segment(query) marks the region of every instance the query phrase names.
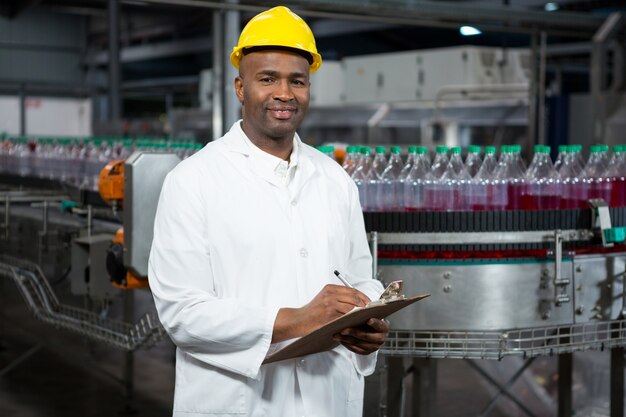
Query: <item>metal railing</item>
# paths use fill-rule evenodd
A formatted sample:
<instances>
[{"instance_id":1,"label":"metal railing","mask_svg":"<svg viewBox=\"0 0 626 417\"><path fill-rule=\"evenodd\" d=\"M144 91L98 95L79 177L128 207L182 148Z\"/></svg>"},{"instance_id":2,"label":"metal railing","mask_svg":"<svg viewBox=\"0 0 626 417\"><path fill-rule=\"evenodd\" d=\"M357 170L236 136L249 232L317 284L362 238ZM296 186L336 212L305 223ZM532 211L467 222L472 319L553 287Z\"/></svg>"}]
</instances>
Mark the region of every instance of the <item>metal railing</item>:
<instances>
[{"instance_id":1,"label":"metal railing","mask_svg":"<svg viewBox=\"0 0 626 417\"><path fill-rule=\"evenodd\" d=\"M148 313L133 324L101 317L95 312L60 303L38 265L31 262L0 254L0 275L9 278L15 283L29 309L34 315L38 319L53 326L75 332L85 337L125 351L132 351L142 348L149 348L163 338L165 331L156 317Z\"/></svg>"},{"instance_id":2,"label":"metal railing","mask_svg":"<svg viewBox=\"0 0 626 417\"><path fill-rule=\"evenodd\" d=\"M468 359L501 359L506 356L521 356L525 358L540 356L547 356L578 351L597 350L626 346L626 320L607 321L502 331L455 331L391 330L381 350L385 354L391 356L401 356Z\"/></svg>"}]
</instances>

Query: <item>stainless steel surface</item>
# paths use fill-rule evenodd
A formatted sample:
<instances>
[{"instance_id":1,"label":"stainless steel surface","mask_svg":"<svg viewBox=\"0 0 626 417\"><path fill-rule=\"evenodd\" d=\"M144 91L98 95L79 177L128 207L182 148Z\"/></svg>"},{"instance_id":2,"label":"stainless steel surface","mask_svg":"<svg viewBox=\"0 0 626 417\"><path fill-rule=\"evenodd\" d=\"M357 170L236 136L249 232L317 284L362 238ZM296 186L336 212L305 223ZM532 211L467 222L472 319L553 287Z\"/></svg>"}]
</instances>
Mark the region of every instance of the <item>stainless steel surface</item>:
<instances>
[{"instance_id":1,"label":"stainless steel surface","mask_svg":"<svg viewBox=\"0 0 626 417\"><path fill-rule=\"evenodd\" d=\"M181 161L175 154L134 152L125 162L125 176L124 180L125 192L125 209L123 214L124 234L124 265L139 275L144 277L148 275L148 261L153 235L153 227L159 195L166 175Z\"/></svg>"},{"instance_id":2,"label":"stainless steel surface","mask_svg":"<svg viewBox=\"0 0 626 417\"><path fill-rule=\"evenodd\" d=\"M71 257L72 267L70 274L71 292L75 295L87 295L95 299L110 299L119 294L120 289L112 285L111 280L106 269L106 250L109 247L114 236L113 234L97 234L78 238L73 240L71 250Z\"/></svg>"},{"instance_id":3,"label":"stainless steel surface","mask_svg":"<svg viewBox=\"0 0 626 417\"><path fill-rule=\"evenodd\" d=\"M470 232L448 233L377 233L379 245L396 244L495 244L518 243L532 243L555 242L555 235L553 231L537 231L519 232L515 232ZM586 241L592 239L594 235L593 231L583 229L560 230L561 237L563 242L576 241Z\"/></svg>"},{"instance_id":4,"label":"stainless steel surface","mask_svg":"<svg viewBox=\"0 0 626 417\"><path fill-rule=\"evenodd\" d=\"M576 257L573 264L574 284L574 305L575 309L574 322L579 323L620 319L625 318L621 315L624 304L623 296L624 286L624 270L626 266L626 253L618 253L605 256L597 255L592 255Z\"/></svg>"},{"instance_id":5,"label":"stainless steel surface","mask_svg":"<svg viewBox=\"0 0 626 417\"><path fill-rule=\"evenodd\" d=\"M379 260L379 271L382 281L403 280L405 294L431 293L432 296L400 311L389 318L392 329L405 330L492 330L568 324L573 323L573 304L563 304L555 301L555 294L573 299L572 285L560 285L561 290L557 292L555 281L555 265L551 262L533 262L477 263L467 262L445 263L407 263L403 265L385 265ZM563 260L561 279L572 280L572 260Z\"/></svg>"},{"instance_id":6,"label":"stainless steel surface","mask_svg":"<svg viewBox=\"0 0 626 417\"><path fill-rule=\"evenodd\" d=\"M42 272L36 264L22 260L0 255L0 275L12 280L19 290L26 304L33 314L40 320L51 325L78 333L90 339L95 340L125 351L131 351L141 348L150 347L161 339L165 333L157 318L150 314L143 316L137 323L133 324L111 319L105 318L91 311L60 303Z\"/></svg>"}]
</instances>

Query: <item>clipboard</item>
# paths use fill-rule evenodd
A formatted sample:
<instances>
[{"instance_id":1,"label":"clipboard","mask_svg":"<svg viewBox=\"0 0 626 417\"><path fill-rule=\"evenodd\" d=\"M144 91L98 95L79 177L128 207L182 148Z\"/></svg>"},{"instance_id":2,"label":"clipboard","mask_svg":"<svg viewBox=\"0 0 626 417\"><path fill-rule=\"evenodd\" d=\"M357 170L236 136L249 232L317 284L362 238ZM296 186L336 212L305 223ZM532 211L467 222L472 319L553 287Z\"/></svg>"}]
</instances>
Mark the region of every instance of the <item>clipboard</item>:
<instances>
[{"instance_id":1,"label":"clipboard","mask_svg":"<svg viewBox=\"0 0 626 417\"><path fill-rule=\"evenodd\" d=\"M371 318L382 319L422 299L429 297L430 293L413 296L407 298L401 293L402 281L393 281L387 288L379 300L373 301L365 307L355 309L348 313L329 322L320 328L298 339L292 343L266 357L262 364L267 364L330 350L338 346L339 342L333 341L333 336L346 328L359 326L364 324Z\"/></svg>"}]
</instances>

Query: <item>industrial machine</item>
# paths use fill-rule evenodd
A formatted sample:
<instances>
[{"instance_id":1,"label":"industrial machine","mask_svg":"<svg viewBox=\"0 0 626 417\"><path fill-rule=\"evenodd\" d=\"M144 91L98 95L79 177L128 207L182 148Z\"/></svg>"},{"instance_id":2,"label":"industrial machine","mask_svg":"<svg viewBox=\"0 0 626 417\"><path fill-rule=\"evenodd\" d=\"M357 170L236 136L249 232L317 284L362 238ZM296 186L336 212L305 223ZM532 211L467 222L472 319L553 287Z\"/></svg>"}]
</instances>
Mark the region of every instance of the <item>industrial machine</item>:
<instances>
[{"instance_id":1,"label":"industrial machine","mask_svg":"<svg viewBox=\"0 0 626 417\"><path fill-rule=\"evenodd\" d=\"M624 346L626 342L626 247L625 243L626 208L610 208L601 200L590 200L590 210L364 213L375 260L374 270L383 282L402 279L406 294L433 293L431 297L390 317L391 331L383 349L392 369L403 369L392 364L404 357L418 358L501 359L507 356L518 356L528 361L538 356L559 355L559 383L563 392L571 392L572 352L593 349L612 349L611 378L611 416L623 416L623 394ZM431 382L412 388L420 400L412 415L432 415L436 393ZM571 415L571 397L564 396L559 399L559 415ZM403 376L397 373L388 375L389 391L396 389ZM430 361L417 366L435 367L435 362Z\"/></svg>"}]
</instances>

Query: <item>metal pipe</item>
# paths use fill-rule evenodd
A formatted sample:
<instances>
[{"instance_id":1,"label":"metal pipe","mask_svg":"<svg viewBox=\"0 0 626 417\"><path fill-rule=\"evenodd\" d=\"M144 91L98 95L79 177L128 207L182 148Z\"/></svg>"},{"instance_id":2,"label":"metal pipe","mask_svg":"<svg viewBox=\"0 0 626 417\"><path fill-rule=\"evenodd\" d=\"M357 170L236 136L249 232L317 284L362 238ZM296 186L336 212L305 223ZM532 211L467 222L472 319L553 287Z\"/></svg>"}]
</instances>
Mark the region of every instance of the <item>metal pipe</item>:
<instances>
[{"instance_id":1,"label":"metal pipe","mask_svg":"<svg viewBox=\"0 0 626 417\"><path fill-rule=\"evenodd\" d=\"M120 90L121 81L120 62L119 37L120 24L119 19L119 0L108 0L108 24L109 58L109 111L110 120L114 121L120 119L122 112Z\"/></svg>"},{"instance_id":2,"label":"metal pipe","mask_svg":"<svg viewBox=\"0 0 626 417\"><path fill-rule=\"evenodd\" d=\"M230 63L230 52L235 45L237 45L240 31L240 12L236 10L227 10L224 14L223 48L222 65L224 65L222 83L222 90L224 107L223 112L223 121L225 129L229 129L241 116L241 106L236 96L234 86L234 81L239 72ZM238 0L228 0L227 3L232 4L237 4Z\"/></svg>"},{"instance_id":3,"label":"metal pipe","mask_svg":"<svg viewBox=\"0 0 626 417\"><path fill-rule=\"evenodd\" d=\"M489 7L465 6L450 2L421 1L418 8L414 10L403 8L398 13L398 9L377 7L373 8L355 3L316 4L317 10L301 9L293 5L299 15L320 18L426 27L441 27L458 29L459 23L471 23L478 24L483 21L491 25L484 29L492 32L529 33L535 31L539 27L554 35L587 38L590 31L600 25L600 19L580 13L565 12L557 14L516 9L514 13L509 7ZM152 3L225 10L236 10L257 13L267 9L267 7L245 4L198 0L145 0ZM309 3L302 2L301 7L311 7ZM527 27L516 26L522 21ZM494 26L493 22L499 22L502 26ZM560 29L559 26L578 29Z\"/></svg>"},{"instance_id":4,"label":"metal pipe","mask_svg":"<svg viewBox=\"0 0 626 417\"><path fill-rule=\"evenodd\" d=\"M545 31L541 33L541 39L539 59L539 81L538 88L539 86L538 99L538 143L544 145L545 145L546 112L545 101L546 66L546 53L547 35Z\"/></svg>"},{"instance_id":5,"label":"metal pipe","mask_svg":"<svg viewBox=\"0 0 626 417\"><path fill-rule=\"evenodd\" d=\"M533 31L531 38L530 80L529 87L529 100L528 123L528 147L532 148L536 142L537 105L537 33Z\"/></svg>"},{"instance_id":6,"label":"metal pipe","mask_svg":"<svg viewBox=\"0 0 626 417\"><path fill-rule=\"evenodd\" d=\"M20 84L19 90L20 122L20 136L25 136L26 134L26 93L24 84Z\"/></svg>"},{"instance_id":7,"label":"metal pipe","mask_svg":"<svg viewBox=\"0 0 626 417\"><path fill-rule=\"evenodd\" d=\"M222 12L216 9L213 13L213 55L212 82L212 131L213 141L219 138L224 134L223 115L223 72L224 40Z\"/></svg>"}]
</instances>

